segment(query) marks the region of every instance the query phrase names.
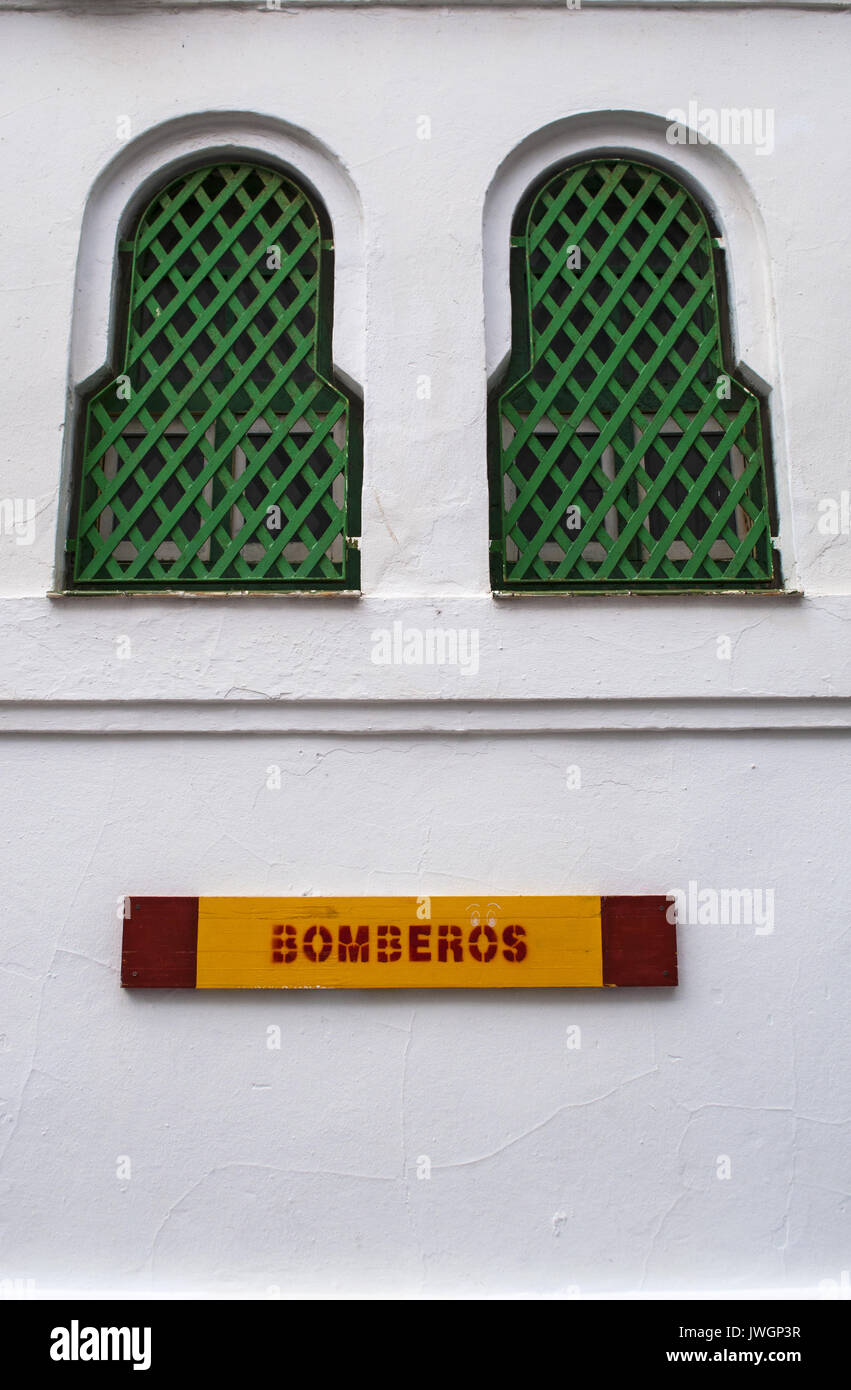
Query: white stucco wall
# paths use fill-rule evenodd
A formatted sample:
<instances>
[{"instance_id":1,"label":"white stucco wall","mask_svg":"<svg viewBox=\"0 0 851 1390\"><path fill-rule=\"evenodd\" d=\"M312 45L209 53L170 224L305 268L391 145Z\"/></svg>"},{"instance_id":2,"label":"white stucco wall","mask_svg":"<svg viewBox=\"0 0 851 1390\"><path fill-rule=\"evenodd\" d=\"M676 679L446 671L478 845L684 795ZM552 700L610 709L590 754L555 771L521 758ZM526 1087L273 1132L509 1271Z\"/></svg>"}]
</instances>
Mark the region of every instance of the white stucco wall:
<instances>
[{"instance_id":1,"label":"white stucco wall","mask_svg":"<svg viewBox=\"0 0 851 1390\"><path fill-rule=\"evenodd\" d=\"M838 8L542 6L429 9L298 5L278 12L224 2L218 7L1 5L0 499L35 499L34 543L0 533L0 733L3 737L3 920L0 953L0 1277L52 1288L508 1293L814 1286L851 1268L848 1216L847 964L851 535L819 532L819 503L851 489L851 398L846 388L850 16ZM365 393L362 598L52 598L64 538L70 391L105 361L116 235L157 172L200 150L255 150L297 167L326 199L336 236L335 362ZM518 194L553 158L603 147L665 157L711 203L726 238L737 356L769 386L785 595L494 600L487 585L486 383L507 347L506 228ZM489 994L129 996L118 989L122 893L663 892L690 883L774 892L774 928L682 925L678 990ZM374 665L371 633L397 622L477 631L478 670ZM694 100L702 107L773 110L774 149L667 145L665 114ZM282 1049L267 1049L268 1026L281 1026ZM269 766L281 767L281 790L266 788Z\"/></svg>"}]
</instances>

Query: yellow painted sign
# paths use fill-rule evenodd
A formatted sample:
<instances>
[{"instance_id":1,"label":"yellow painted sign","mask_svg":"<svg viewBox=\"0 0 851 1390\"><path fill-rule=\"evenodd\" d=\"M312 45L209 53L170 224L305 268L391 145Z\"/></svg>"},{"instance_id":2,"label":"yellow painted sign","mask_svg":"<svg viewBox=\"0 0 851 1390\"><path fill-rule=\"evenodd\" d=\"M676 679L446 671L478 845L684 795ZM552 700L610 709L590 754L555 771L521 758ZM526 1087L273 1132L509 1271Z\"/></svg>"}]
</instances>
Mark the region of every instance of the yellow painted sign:
<instances>
[{"instance_id":1,"label":"yellow painted sign","mask_svg":"<svg viewBox=\"0 0 851 1390\"><path fill-rule=\"evenodd\" d=\"M242 899L201 897L198 916L197 987L382 988L553 985L602 985L600 898L511 898L481 903L466 898Z\"/></svg>"},{"instance_id":2,"label":"yellow painted sign","mask_svg":"<svg viewBox=\"0 0 851 1390\"><path fill-rule=\"evenodd\" d=\"M675 930L665 897L516 896L480 894L476 897L265 897L129 898L125 924L122 983L128 987L263 988L302 989L593 987L609 984L676 984Z\"/></svg>"}]
</instances>

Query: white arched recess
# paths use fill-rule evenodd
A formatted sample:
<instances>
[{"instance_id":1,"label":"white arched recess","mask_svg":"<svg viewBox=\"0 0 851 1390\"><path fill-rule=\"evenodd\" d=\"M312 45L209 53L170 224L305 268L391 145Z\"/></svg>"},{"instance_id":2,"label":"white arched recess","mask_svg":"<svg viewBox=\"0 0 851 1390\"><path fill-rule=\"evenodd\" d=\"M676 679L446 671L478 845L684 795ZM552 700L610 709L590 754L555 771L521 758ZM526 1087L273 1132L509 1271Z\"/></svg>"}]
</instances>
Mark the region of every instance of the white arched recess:
<instances>
[{"instance_id":1,"label":"white arched recess","mask_svg":"<svg viewBox=\"0 0 851 1390\"><path fill-rule=\"evenodd\" d=\"M83 215L75 279L69 358L69 373L61 511L57 539L57 576L61 575L75 442L76 408L79 395L116 357L114 336L120 329L114 310L118 281L118 245L137 215L157 190L185 169L205 162L257 159L292 174L324 204L332 226L335 251L333 350L334 369L356 391L364 380L365 256L361 202L354 183L337 156L309 133L276 118L246 112L211 112L187 115L154 126L126 144L94 180Z\"/></svg>"},{"instance_id":2,"label":"white arched recess","mask_svg":"<svg viewBox=\"0 0 851 1390\"><path fill-rule=\"evenodd\" d=\"M658 115L628 111L602 111L573 115L554 122L524 138L500 163L485 194L483 231L484 306L487 374L491 383L504 366L511 347L511 307L509 287L509 254L512 218L526 191L549 169L571 160L601 156L645 157L670 171L710 210L723 237L731 318L730 330L735 369L769 395L774 475L785 586L795 587L795 553L779 372L769 254L763 220L755 196L739 167L725 150L713 144L691 143L671 143L665 138L672 122Z\"/></svg>"}]
</instances>

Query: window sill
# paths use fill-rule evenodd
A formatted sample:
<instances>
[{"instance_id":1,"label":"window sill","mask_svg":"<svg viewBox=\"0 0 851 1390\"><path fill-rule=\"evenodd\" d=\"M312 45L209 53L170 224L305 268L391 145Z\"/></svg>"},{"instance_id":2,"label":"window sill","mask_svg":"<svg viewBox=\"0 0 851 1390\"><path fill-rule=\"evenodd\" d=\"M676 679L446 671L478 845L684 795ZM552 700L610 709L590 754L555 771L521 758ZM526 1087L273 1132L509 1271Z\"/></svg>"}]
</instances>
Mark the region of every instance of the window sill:
<instances>
[{"instance_id":1,"label":"window sill","mask_svg":"<svg viewBox=\"0 0 851 1390\"><path fill-rule=\"evenodd\" d=\"M526 590L493 590L494 599L553 599L572 600L589 598L630 599L657 598L706 598L802 600L805 596L804 591L799 589L756 589L742 588L714 589L706 588L684 589L653 588L639 589L591 589L555 590L530 588Z\"/></svg>"},{"instance_id":2,"label":"window sill","mask_svg":"<svg viewBox=\"0 0 851 1390\"><path fill-rule=\"evenodd\" d=\"M116 589L52 590L47 592L46 597L52 600L91 598L116 598L125 599L130 598L195 600L212 599L299 599L332 598L358 599L363 596L361 590L332 589L285 590L284 589L238 590L230 589L216 590Z\"/></svg>"}]
</instances>

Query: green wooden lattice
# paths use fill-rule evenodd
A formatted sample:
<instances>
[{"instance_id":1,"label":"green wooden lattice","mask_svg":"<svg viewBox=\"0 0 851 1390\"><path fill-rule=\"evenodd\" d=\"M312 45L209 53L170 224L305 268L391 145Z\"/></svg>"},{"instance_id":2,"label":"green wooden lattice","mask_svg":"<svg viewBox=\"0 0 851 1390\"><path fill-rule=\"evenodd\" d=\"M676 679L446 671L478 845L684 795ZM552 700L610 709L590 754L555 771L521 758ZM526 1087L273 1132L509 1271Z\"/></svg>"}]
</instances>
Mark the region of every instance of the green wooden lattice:
<instances>
[{"instance_id":1,"label":"green wooden lattice","mask_svg":"<svg viewBox=\"0 0 851 1390\"><path fill-rule=\"evenodd\" d=\"M761 399L724 366L715 242L701 207L675 179L657 168L611 158L572 166L549 179L521 210L512 239L513 346L508 372L491 401L491 564L494 589L521 590L764 588L776 585Z\"/></svg>"},{"instance_id":2,"label":"green wooden lattice","mask_svg":"<svg viewBox=\"0 0 851 1390\"><path fill-rule=\"evenodd\" d=\"M333 252L316 208L303 190L278 171L243 163L200 168L171 183L148 205L124 254L132 254L125 354L120 371L85 402L75 530L70 540L70 587L78 589L357 589L361 428L360 402L334 382L330 353Z\"/></svg>"}]
</instances>

